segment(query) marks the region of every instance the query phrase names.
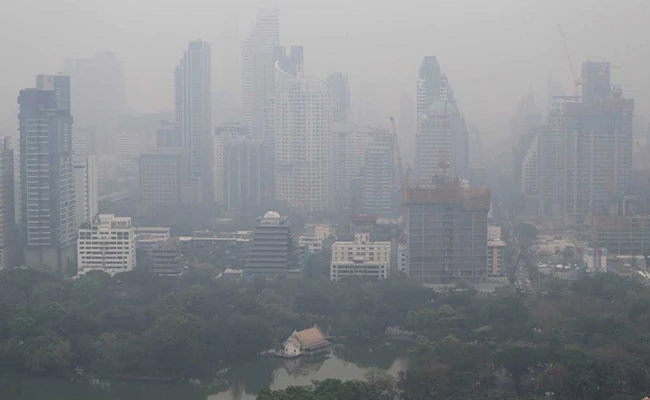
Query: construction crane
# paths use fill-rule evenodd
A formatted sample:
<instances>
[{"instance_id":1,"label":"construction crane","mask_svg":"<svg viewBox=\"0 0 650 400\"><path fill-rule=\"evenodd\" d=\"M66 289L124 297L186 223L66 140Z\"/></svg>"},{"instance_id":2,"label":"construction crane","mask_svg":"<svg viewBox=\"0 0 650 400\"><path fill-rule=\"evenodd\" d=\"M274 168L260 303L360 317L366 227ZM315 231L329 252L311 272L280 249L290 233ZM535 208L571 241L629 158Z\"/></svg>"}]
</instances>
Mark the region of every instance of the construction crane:
<instances>
[{"instance_id":1,"label":"construction crane","mask_svg":"<svg viewBox=\"0 0 650 400\"><path fill-rule=\"evenodd\" d=\"M565 52L567 60L569 64L571 74L575 88L575 96L578 97L580 96L580 92L579 87L582 86L582 76L578 77L576 73L569 49L568 44L564 30L563 25L558 24L558 29L562 39Z\"/></svg>"},{"instance_id":2,"label":"construction crane","mask_svg":"<svg viewBox=\"0 0 650 400\"><path fill-rule=\"evenodd\" d=\"M410 167L407 165L406 173L404 173L402 162L401 152L399 146L399 141L397 135L397 129L394 117L390 116L391 129L391 133L393 137L395 145L395 149L397 157L397 161L399 174L401 187L402 203L402 223L405 227L406 219L406 207L405 205L408 199L408 189L409 181Z\"/></svg>"}]
</instances>

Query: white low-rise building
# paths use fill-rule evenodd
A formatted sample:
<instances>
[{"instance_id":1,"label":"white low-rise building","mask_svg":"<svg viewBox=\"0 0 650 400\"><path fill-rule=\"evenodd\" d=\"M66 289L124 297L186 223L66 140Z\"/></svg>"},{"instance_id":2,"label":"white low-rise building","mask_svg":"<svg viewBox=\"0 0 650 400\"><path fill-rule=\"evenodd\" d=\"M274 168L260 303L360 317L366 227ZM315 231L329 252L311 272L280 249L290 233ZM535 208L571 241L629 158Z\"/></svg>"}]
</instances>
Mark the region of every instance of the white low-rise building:
<instances>
[{"instance_id":1,"label":"white low-rise building","mask_svg":"<svg viewBox=\"0 0 650 400\"><path fill-rule=\"evenodd\" d=\"M369 233L356 233L354 241L350 242L338 241L334 243L332 250L332 258L330 272L330 277L332 281L338 281L342 279L356 277L360 278L383 279L387 278L390 272L391 248L391 242L371 242Z\"/></svg>"},{"instance_id":2,"label":"white low-rise building","mask_svg":"<svg viewBox=\"0 0 650 400\"><path fill-rule=\"evenodd\" d=\"M111 214L101 214L94 217L91 222L82 226L78 232L77 250L78 262L78 275L84 275L91 271L100 270L112 275L122 272L131 271L136 265L136 239L135 228L132 224L130 217L117 217Z\"/></svg>"},{"instance_id":3,"label":"white low-rise building","mask_svg":"<svg viewBox=\"0 0 650 400\"><path fill-rule=\"evenodd\" d=\"M307 248L311 254L320 253L323 249L323 240L316 237L308 236L298 236L299 245L303 248Z\"/></svg>"}]
</instances>

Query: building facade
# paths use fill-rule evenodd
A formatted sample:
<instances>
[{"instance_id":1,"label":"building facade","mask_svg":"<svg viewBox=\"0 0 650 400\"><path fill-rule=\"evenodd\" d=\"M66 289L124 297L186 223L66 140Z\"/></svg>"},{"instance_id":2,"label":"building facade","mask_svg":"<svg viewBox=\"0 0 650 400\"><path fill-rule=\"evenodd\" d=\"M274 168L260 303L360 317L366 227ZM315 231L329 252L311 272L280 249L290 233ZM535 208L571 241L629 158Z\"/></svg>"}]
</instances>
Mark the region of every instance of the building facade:
<instances>
[{"instance_id":1,"label":"building facade","mask_svg":"<svg viewBox=\"0 0 650 400\"><path fill-rule=\"evenodd\" d=\"M264 154L263 141L252 137L248 132L247 127L239 124L231 124L216 129L214 140L214 166L213 171L215 191L215 202L230 212L243 212L257 206L261 205L263 194L263 180Z\"/></svg>"},{"instance_id":2,"label":"building facade","mask_svg":"<svg viewBox=\"0 0 650 400\"><path fill-rule=\"evenodd\" d=\"M85 275L92 271L103 271L112 276L118 273L131 271L136 265L136 233L130 217L117 217L111 214L101 214L94 217L91 222L82 226L78 232L77 254L78 266L78 275Z\"/></svg>"},{"instance_id":3,"label":"building facade","mask_svg":"<svg viewBox=\"0 0 650 400\"><path fill-rule=\"evenodd\" d=\"M272 126L272 139L274 151L275 179L275 199L286 203L303 213L310 214L327 211L329 206L329 96L326 83L305 78L301 71L301 64L298 71L284 70L282 59L276 63L276 88L271 110ZM295 67L296 63L292 61L296 57L292 48L291 57L282 58L289 60L288 66ZM298 56L301 60L301 51Z\"/></svg>"},{"instance_id":4,"label":"building facade","mask_svg":"<svg viewBox=\"0 0 650 400\"><path fill-rule=\"evenodd\" d=\"M16 261L17 233L15 222L15 217L14 206L15 202L14 183L14 153L9 144L9 140L5 138L0 145L0 270L15 266Z\"/></svg>"},{"instance_id":5,"label":"building facade","mask_svg":"<svg viewBox=\"0 0 650 400\"><path fill-rule=\"evenodd\" d=\"M583 91L581 97L555 97L548 121L548 127L542 130L538 136L539 191L538 196L538 215L569 224L584 224L590 215L606 213L611 205L615 204L629 189L632 171L634 100L624 98L620 88L610 82L610 64L606 62L585 62L583 66Z\"/></svg>"},{"instance_id":6,"label":"building facade","mask_svg":"<svg viewBox=\"0 0 650 400\"><path fill-rule=\"evenodd\" d=\"M256 22L250 34L243 44L242 61L242 104L244 123L248 128L249 132L254 138L263 139L265 124L265 113L268 99L274 96L274 89L275 73L274 64L276 60L276 49L280 46L279 21L279 14L277 8L265 8L259 10Z\"/></svg>"},{"instance_id":7,"label":"building facade","mask_svg":"<svg viewBox=\"0 0 650 400\"><path fill-rule=\"evenodd\" d=\"M373 140L367 147L365 151L365 160L363 170L363 206L365 213L375 215L381 217L386 217L391 215L395 188L393 157L394 145L392 137L387 132L376 134Z\"/></svg>"},{"instance_id":8,"label":"building facade","mask_svg":"<svg viewBox=\"0 0 650 400\"><path fill-rule=\"evenodd\" d=\"M211 115L212 111L211 72L211 47L209 43L202 41L192 41L189 45L179 65L175 70L176 118L181 125L181 129L185 154L185 159L189 164L189 175L201 188L202 195L211 201L211 185L212 132Z\"/></svg>"},{"instance_id":9,"label":"building facade","mask_svg":"<svg viewBox=\"0 0 650 400\"><path fill-rule=\"evenodd\" d=\"M96 143L98 152L102 154L113 152L114 138L114 131L126 109L125 81L124 68L122 63L113 52L103 52L91 57L64 60L63 72L71 78L71 106L75 120L75 130L78 129L82 132L92 133L93 139Z\"/></svg>"},{"instance_id":10,"label":"building facade","mask_svg":"<svg viewBox=\"0 0 650 400\"><path fill-rule=\"evenodd\" d=\"M644 215L621 215L599 214L592 217L593 233L592 241L595 248L604 248L608 250L610 254L627 255L644 255L650 248L650 216Z\"/></svg>"},{"instance_id":11,"label":"building facade","mask_svg":"<svg viewBox=\"0 0 650 400\"><path fill-rule=\"evenodd\" d=\"M73 161L75 188L76 225L80 225L90 221L93 216L97 215L98 211L98 178L96 156L75 156Z\"/></svg>"},{"instance_id":12,"label":"building facade","mask_svg":"<svg viewBox=\"0 0 650 400\"><path fill-rule=\"evenodd\" d=\"M347 74L340 72L329 74L327 81L330 94L331 112L331 122L335 123L340 122L346 122L351 120L351 104L350 91Z\"/></svg>"},{"instance_id":13,"label":"building facade","mask_svg":"<svg viewBox=\"0 0 650 400\"><path fill-rule=\"evenodd\" d=\"M183 182L188 182L188 175L183 155L181 151L176 151L171 150L144 154L140 155L139 181L140 203L144 208L151 209L162 206L167 207L175 206L181 203L184 197L183 192Z\"/></svg>"},{"instance_id":14,"label":"building facade","mask_svg":"<svg viewBox=\"0 0 650 400\"><path fill-rule=\"evenodd\" d=\"M330 267L330 280L337 281L344 279L386 279L390 273L391 251L391 242L374 242L370 240L370 234L366 233L357 233L354 240L350 242L340 241L335 242L332 248L332 259Z\"/></svg>"},{"instance_id":15,"label":"building facade","mask_svg":"<svg viewBox=\"0 0 650 400\"><path fill-rule=\"evenodd\" d=\"M258 278L269 279L285 278L300 275L304 267L304 257L297 240L293 233L288 218L280 216L277 212L269 211L262 217L258 218L258 223L255 229L244 276L248 279Z\"/></svg>"},{"instance_id":16,"label":"building facade","mask_svg":"<svg viewBox=\"0 0 650 400\"><path fill-rule=\"evenodd\" d=\"M490 209L491 196L487 189L473 189L465 188L456 180L439 180L427 185L413 186L408 189L406 203L407 211L406 222L409 271L409 279L426 284L448 284L460 281L479 283L485 279L487 270L487 215Z\"/></svg>"},{"instance_id":17,"label":"building facade","mask_svg":"<svg viewBox=\"0 0 650 400\"><path fill-rule=\"evenodd\" d=\"M353 194L352 185L355 180L359 181L362 175L365 159L366 149L373 140L372 133L367 129L348 123L333 123L331 127L330 142L331 178L330 182L331 186L331 201L333 209L342 208L356 208L361 209L363 198L353 198Z\"/></svg>"},{"instance_id":18,"label":"building facade","mask_svg":"<svg viewBox=\"0 0 650 400\"><path fill-rule=\"evenodd\" d=\"M437 176L447 176L452 178L467 179L469 164L468 155L469 149L467 128L462 114L456 102L453 92L446 76L442 74L436 57L426 56L422 62L417 83L417 129L415 137L415 179L420 182L429 182Z\"/></svg>"},{"instance_id":19,"label":"building facade","mask_svg":"<svg viewBox=\"0 0 650 400\"><path fill-rule=\"evenodd\" d=\"M74 263L74 246L76 238L75 191L72 157L72 117L69 106L70 80L68 76L56 75L49 78L39 77L37 81L39 88L21 90L18 99L19 106L21 201L22 216L21 221L24 240L26 264L43 266L65 273Z\"/></svg>"},{"instance_id":20,"label":"building facade","mask_svg":"<svg viewBox=\"0 0 650 400\"><path fill-rule=\"evenodd\" d=\"M488 263L487 267L489 276L503 276L507 275L507 273L504 262L504 258L506 243L499 239L488 240Z\"/></svg>"}]
</instances>

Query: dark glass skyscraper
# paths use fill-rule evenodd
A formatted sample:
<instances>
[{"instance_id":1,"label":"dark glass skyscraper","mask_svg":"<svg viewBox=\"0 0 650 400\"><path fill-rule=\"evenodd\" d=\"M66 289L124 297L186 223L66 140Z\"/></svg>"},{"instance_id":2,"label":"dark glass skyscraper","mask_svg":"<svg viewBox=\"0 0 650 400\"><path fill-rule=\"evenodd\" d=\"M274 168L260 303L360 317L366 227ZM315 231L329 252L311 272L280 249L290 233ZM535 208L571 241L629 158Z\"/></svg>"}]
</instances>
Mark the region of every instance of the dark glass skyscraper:
<instances>
[{"instance_id":1,"label":"dark glass skyscraper","mask_svg":"<svg viewBox=\"0 0 650 400\"><path fill-rule=\"evenodd\" d=\"M19 110L22 223L25 251L25 260L27 265L48 267L58 271L65 271L74 263L76 234L74 178L72 164L72 118L70 108L70 79L66 76L38 76L37 81L38 89L25 89L20 92L18 100Z\"/></svg>"}]
</instances>

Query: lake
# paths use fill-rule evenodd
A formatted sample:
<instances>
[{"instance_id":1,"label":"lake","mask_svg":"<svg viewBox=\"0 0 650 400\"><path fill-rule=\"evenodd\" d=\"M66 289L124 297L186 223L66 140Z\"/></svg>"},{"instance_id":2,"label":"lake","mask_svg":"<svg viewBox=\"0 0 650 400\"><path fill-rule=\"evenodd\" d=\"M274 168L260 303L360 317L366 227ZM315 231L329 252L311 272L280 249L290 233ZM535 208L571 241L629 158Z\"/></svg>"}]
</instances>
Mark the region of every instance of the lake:
<instances>
[{"instance_id":1,"label":"lake","mask_svg":"<svg viewBox=\"0 0 650 400\"><path fill-rule=\"evenodd\" d=\"M398 342L362 346L349 344L335 347L329 357L316 359L301 358L293 360L269 358L259 358L236 365L212 381L194 382L187 381L171 383L128 382L118 381L91 383L85 380L70 380L54 378L41 378L17 376L0 376L0 399L23 400L253 400L263 388L282 389L292 385L309 385L311 381L332 378L345 380L354 379L363 379L365 374L372 368L378 368L395 376L406 367L407 344Z\"/></svg>"}]
</instances>

